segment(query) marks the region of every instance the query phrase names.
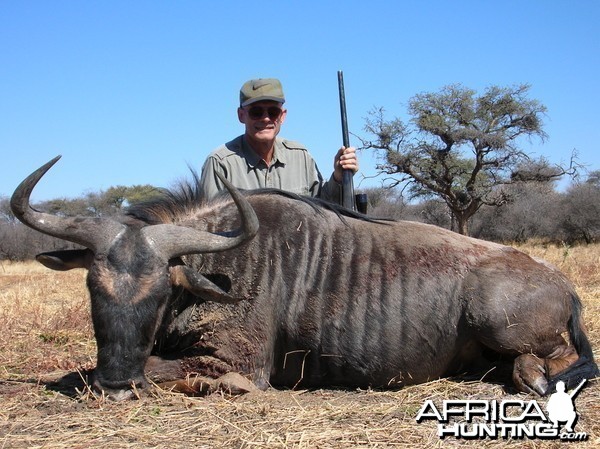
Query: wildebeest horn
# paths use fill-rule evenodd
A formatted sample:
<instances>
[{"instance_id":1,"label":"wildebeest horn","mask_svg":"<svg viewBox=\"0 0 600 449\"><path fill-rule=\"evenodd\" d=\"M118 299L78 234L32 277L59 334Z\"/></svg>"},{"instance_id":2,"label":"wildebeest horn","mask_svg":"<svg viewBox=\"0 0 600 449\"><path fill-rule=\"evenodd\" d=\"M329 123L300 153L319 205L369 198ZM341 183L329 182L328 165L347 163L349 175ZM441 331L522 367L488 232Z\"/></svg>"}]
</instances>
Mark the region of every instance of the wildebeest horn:
<instances>
[{"instance_id":1,"label":"wildebeest horn","mask_svg":"<svg viewBox=\"0 0 600 449\"><path fill-rule=\"evenodd\" d=\"M254 210L250 204L240 192L223 177L218 173L216 173L231 195L240 213L241 219L241 226L237 230L219 233L212 233L182 226L167 224L155 225L143 228L142 232L155 247L158 252L168 259L188 254L192 254L223 251L233 248L256 236L259 226L259 222Z\"/></svg>"},{"instance_id":2,"label":"wildebeest horn","mask_svg":"<svg viewBox=\"0 0 600 449\"><path fill-rule=\"evenodd\" d=\"M108 247L117 235L125 229L124 225L116 221L104 218L82 217L60 217L35 210L29 204L32 190L42 177L62 156L57 156L29 175L16 189L11 198L10 206L15 216L26 225L45 234L82 245L90 249L95 253L101 252Z\"/></svg>"}]
</instances>

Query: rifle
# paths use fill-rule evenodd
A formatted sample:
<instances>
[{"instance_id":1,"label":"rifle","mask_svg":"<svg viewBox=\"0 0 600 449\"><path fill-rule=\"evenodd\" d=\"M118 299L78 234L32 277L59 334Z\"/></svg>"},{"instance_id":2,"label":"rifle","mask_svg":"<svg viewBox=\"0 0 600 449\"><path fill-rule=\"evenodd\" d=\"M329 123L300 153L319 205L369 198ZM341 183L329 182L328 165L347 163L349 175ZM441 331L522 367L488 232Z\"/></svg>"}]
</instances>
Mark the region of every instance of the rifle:
<instances>
[{"instance_id":1,"label":"rifle","mask_svg":"<svg viewBox=\"0 0 600 449\"><path fill-rule=\"evenodd\" d=\"M338 71L338 83L340 106L343 144L347 149L350 146L347 120L344 85L343 76L343 71ZM353 210L355 210L354 196L353 177L352 170L343 170L342 187L342 205L346 208Z\"/></svg>"},{"instance_id":2,"label":"rifle","mask_svg":"<svg viewBox=\"0 0 600 449\"><path fill-rule=\"evenodd\" d=\"M573 399L575 395L576 396L587 380L588 379L583 379L574 390L571 391L571 393L569 393L570 398Z\"/></svg>"}]
</instances>

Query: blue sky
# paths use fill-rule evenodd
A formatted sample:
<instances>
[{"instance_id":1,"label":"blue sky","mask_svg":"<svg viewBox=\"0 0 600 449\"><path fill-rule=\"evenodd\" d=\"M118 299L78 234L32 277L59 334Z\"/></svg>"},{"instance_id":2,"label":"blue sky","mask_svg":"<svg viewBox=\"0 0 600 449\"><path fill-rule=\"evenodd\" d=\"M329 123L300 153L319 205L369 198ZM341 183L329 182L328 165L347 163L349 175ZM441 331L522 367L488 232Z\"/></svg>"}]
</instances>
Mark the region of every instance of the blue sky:
<instances>
[{"instance_id":1,"label":"blue sky","mask_svg":"<svg viewBox=\"0 0 600 449\"><path fill-rule=\"evenodd\" d=\"M243 132L236 116L239 88L246 80L258 77L279 77L286 93L288 116L281 135L305 143L325 176L330 176L333 155L341 143L336 71L343 69L350 131L363 136L364 118L373 106L383 106L391 116L406 118L406 102L417 93L438 91L444 85L459 83L482 92L489 85L531 84L530 96L548 107L545 129L550 139L531 144L530 151L556 162L567 162L575 147L581 163L600 170L600 132L598 108L600 101L600 2L596 1L363 1L274 1L252 2L218 1L2 1L0 5L0 195L9 195L27 174L59 153L64 156L34 191L33 201L75 196L117 185L150 184L167 187L188 173L187 164L199 169L211 150ZM374 172L375 158L363 152L357 183ZM377 181L368 180L361 185L377 185Z\"/></svg>"}]
</instances>

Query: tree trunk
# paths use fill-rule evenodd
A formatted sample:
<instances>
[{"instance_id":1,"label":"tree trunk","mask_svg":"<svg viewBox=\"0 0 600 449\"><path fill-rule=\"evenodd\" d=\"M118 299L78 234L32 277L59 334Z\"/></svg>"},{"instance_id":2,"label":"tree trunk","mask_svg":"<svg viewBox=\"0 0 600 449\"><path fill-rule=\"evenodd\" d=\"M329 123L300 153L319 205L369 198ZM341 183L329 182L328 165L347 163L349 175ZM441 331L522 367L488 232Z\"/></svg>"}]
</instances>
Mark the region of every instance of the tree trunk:
<instances>
[{"instance_id":1,"label":"tree trunk","mask_svg":"<svg viewBox=\"0 0 600 449\"><path fill-rule=\"evenodd\" d=\"M473 214L470 210L454 210L450 209L452 210L453 224L453 228L452 230L462 235L468 236L468 223Z\"/></svg>"},{"instance_id":2,"label":"tree trunk","mask_svg":"<svg viewBox=\"0 0 600 449\"><path fill-rule=\"evenodd\" d=\"M463 216L458 216L457 219L457 232L462 235L468 236L468 218Z\"/></svg>"},{"instance_id":3,"label":"tree trunk","mask_svg":"<svg viewBox=\"0 0 600 449\"><path fill-rule=\"evenodd\" d=\"M455 219L456 231L457 232L462 235L468 236L468 227L469 221L477 211L482 203L473 198L470 202L467 207L453 208L449 205L450 208Z\"/></svg>"}]
</instances>

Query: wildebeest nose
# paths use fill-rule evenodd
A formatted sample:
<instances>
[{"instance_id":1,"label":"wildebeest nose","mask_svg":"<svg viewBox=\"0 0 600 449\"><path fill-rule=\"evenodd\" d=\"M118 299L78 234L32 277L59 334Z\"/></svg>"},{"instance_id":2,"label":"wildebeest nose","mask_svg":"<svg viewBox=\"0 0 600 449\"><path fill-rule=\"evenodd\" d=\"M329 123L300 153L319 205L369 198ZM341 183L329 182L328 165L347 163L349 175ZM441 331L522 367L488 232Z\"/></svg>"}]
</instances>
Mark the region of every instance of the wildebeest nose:
<instances>
[{"instance_id":1,"label":"wildebeest nose","mask_svg":"<svg viewBox=\"0 0 600 449\"><path fill-rule=\"evenodd\" d=\"M109 399L116 401L122 401L122 400L138 398L140 391L146 388L148 384L146 379L138 379L127 381L121 381L117 382L113 381L101 380L96 377L93 381L92 386L93 391Z\"/></svg>"}]
</instances>

